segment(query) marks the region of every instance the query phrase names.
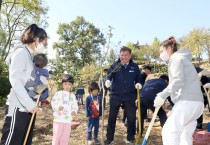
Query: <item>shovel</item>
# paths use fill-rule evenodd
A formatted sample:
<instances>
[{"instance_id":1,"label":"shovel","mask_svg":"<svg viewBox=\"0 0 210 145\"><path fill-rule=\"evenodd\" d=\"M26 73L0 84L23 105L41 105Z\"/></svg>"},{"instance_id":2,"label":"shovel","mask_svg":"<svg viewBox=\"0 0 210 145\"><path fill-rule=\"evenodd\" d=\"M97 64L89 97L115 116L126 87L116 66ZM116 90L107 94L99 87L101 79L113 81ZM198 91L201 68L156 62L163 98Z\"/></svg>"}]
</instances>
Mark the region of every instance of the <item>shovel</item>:
<instances>
[{"instance_id":1,"label":"shovel","mask_svg":"<svg viewBox=\"0 0 210 145\"><path fill-rule=\"evenodd\" d=\"M209 113L210 111L210 98L209 93L205 87L203 87L205 92L207 96L208 105Z\"/></svg>"},{"instance_id":2,"label":"shovel","mask_svg":"<svg viewBox=\"0 0 210 145\"><path fill-rule=\"evenodd\" d=\"M141 112L140 107L140 89L138 86L137 91L138 105L138 119L139 129L139 133L135 141L135 143L136 145L140 145L141 137L141 114L140 110Z\"/></svg>"},{"instance_id":3,"label":"shovel","mask_svg":"<svg viewBox=\"0 0 210 145\"><path fill-rule=\"evenodd\" d=\"M152 119L150 123L145 136L143 140L142 145L146 145L147 143L148 138L151 130L155 121L157 114L160 108L161 107L156 107L154 112L153 115Z\"/></svg>"},{"instance_id":4,"label":"shovel","mask_svg":"<svg viewBox=\"0 0 210 145\"><path fill-rule=\"evenodd\" d=\"M38 97L36 102L36 106L38 106L41 94L47 87L46 85L42 84L38 85L36 88L35 86L34 92L38 94ZM33 124L34 117L36 113L34 111L32 114L32 117L31 117L27 132L25 137L23 145L26 145L30 130L31 130L32 122Z\"/></svg>"}]
</instances>

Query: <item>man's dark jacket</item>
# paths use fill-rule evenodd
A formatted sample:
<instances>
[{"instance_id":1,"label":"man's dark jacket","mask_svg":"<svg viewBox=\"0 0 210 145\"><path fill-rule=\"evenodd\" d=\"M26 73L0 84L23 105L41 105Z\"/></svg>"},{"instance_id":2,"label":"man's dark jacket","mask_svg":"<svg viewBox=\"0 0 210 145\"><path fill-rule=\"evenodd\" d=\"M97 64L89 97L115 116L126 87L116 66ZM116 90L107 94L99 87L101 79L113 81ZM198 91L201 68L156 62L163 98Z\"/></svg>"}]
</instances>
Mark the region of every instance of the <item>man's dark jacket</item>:
<instances>
[{"instance_id":1,"label":"man's dark jacket","mask_svg":"<svg viewBox=\"0 0 210 145\"><path fill-rule=\"evenodd\" d=\"M158 79L152 79L147 81L142 88L140 92L140 97L142 97L146 98L150 100L153 100L152 102L153 104L153 102L155 98L158 93L163 91L167 86L168 85L165 81L165 80L161 78L156 78Z\"/></svg>"},{"instance_id":2,"label":"man's dark jacket","mask_svg":"<svg viewBox=\"0 0 210 145\"><path fill-rule=\"evenodd\" d=\"M108 75L107 79L111 81L112 82L111 87L111 91L110 96L112 101L112 99L117 99L123 101L135 101L136 99L136 92L135 85L136 83L140 83L140 71L138 65L132 62L134 61L130 60L128 65L125 67L121 64L120 59L119 60L112 64L108 71Z\"/></svg>"}]
</instances>

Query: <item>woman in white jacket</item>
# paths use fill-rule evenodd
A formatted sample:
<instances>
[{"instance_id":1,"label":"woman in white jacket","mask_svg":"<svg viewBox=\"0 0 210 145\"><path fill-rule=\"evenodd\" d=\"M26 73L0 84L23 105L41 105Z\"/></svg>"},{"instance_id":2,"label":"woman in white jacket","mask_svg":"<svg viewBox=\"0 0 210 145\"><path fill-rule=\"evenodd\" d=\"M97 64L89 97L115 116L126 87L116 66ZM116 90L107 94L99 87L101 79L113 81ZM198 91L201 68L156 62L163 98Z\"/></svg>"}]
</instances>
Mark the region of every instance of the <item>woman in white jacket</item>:
<instances>
[{"instance_id":1,"label":"woman in white jacket","mask_svg":"<svg viewBox=\"0 0 210 145\"><path fill-rule=\"evenodd\" d=\"M200 87L199 77L198 76L194 66L191 62L192 57L191 52L187 49L182 49L178 51L177 48L177 44L174 38L175 37L171 37L166 40L162 42L160 49L161 52L160 57L163 61L169 61L168 67L169 83L168 87L163 90L163 91L159 93L154 101L154 106L159 107L163 105L165 100L170 95L172 100L175 104L172 109L171 113L163 127L162 133L163 145L192 145L192 136L194 131L196 127L196 120L202 113L204 109L202 93Z\"/></svg>"},{"instance_id":2,"label":"woman in white jacket","mask_svg":"<svg viewBox=\"0 0 210 145\"><path fill-rule=\"evenodd\" d=\"M16 46L8 59L9 63L9 79L12 87L9 96L8 100L9 106L8 113L6 116L5 122L2 131L1 145L22 145L26 134L31 117L33 112L37 112L41 109L36 106L36 102L29 96L25 87L26 82L31 79L35 79L33 59L34 53L41 53L44 49L47 42L47 35L45 31L41 28L39 28L36 24L32 24L24 31L21 38L22 45L16 45ZM32 145L32 140L34 124L33 122L28 138L27 145ZM34 121L35 123L35 118Z\"/></svg>"}]
</instances>

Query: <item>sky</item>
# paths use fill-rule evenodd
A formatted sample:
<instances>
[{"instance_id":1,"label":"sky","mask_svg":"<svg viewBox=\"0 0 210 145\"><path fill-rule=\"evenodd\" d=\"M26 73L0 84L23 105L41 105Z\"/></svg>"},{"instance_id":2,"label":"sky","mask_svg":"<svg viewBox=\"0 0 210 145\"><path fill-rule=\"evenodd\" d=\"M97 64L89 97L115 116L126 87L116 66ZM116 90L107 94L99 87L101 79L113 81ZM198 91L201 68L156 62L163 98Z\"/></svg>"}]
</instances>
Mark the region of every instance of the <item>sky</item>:
<instances>
[{"instance_id":1,"label":"sky","mask_svg":"<svg viewBox=\"0 0 210 145\"><path fill-rule=\"evenodd\" d=\"M47 5L49 6L48 19L49 26L46 30L49 36L48 45L49 43L48 49L49 57L52 58L55 56L55 52L53 51L52 46L53 42L58 42L59 37L56 33L59 23L69 23L75 20L77 16L83 16L87 22L92 23L104 33L107 33L108 29L108 26L112 26L114 28L112 31L114 37L110 39L113 44L117 44L121 40L121 45L125 45L129 42L137 43L137 39L140 44L151 44L156 36L160 41L166 40L169 36L175 36L177 39L188 34L194 28L210 28L210 0L172 0L174 1L166 0L48 0Z\"/></svg>"}]
</instances>

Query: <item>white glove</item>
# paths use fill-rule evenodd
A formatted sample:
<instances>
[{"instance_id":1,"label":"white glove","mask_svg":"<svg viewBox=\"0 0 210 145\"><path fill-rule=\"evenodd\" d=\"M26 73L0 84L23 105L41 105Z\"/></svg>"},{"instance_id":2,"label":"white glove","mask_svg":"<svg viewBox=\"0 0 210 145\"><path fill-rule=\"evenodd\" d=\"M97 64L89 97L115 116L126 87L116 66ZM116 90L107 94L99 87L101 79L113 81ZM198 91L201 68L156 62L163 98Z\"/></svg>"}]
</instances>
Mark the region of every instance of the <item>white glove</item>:
<instances>
[{"instance_id":1,"label":"white glove","mask_svg":"<svg viewBox=\"0 0 210 145\"><path fill-rule=\"evenodd\" d=\"M198 76L201 80L202 74L202 72L200 72L199 74L198 72Z\"/></svg>"},{"instance_id":2,"label":"white glove","mask_svg":"<svg viewBox=\"0 0 210 145\"><path fill-rule=\"evenodd\" d=\"M136 83L135 86L136 89L141 89L142 87L143 86L139 83Z\"/></svg>"},{"instance_id":3,"label":"white glove","mask_svg":"<svg viewBox=\"0 0 210 145\"><path fill-rule=\"evenodd\" d=\"M160 107L164 104L165 100L159 96L156 96L155 100L154 101L154 107Z\"/></svg>"},{"instance_id":4,"label":"white glove","mask_svg":"<svg viewBox=\"0 0 210 145\"><path fill-rule=\"evenodd\" d=\"M205 83L207 84L203 85L204 88L210 88L210 83Z\"/></svg>"},{"instance_id":5,"label":"white glove","mask_svg":"<svg viewBox=\"0 0 210 145\"><path fill-rule=\"evenodd\" d=\"M172 114L170 113L173 111L170 111L166 114L167 118Z\"/></svg>"},{"instance_id":6,"label":"white glove","mask_svg":"<svg viewBox=\"0 0 210 145\"><path fill-rule=\"evenodd\" d=\"M105 85L108 89L111 85L111 84L110 80L106 80Z\"/></svg>"}]
</instances>

